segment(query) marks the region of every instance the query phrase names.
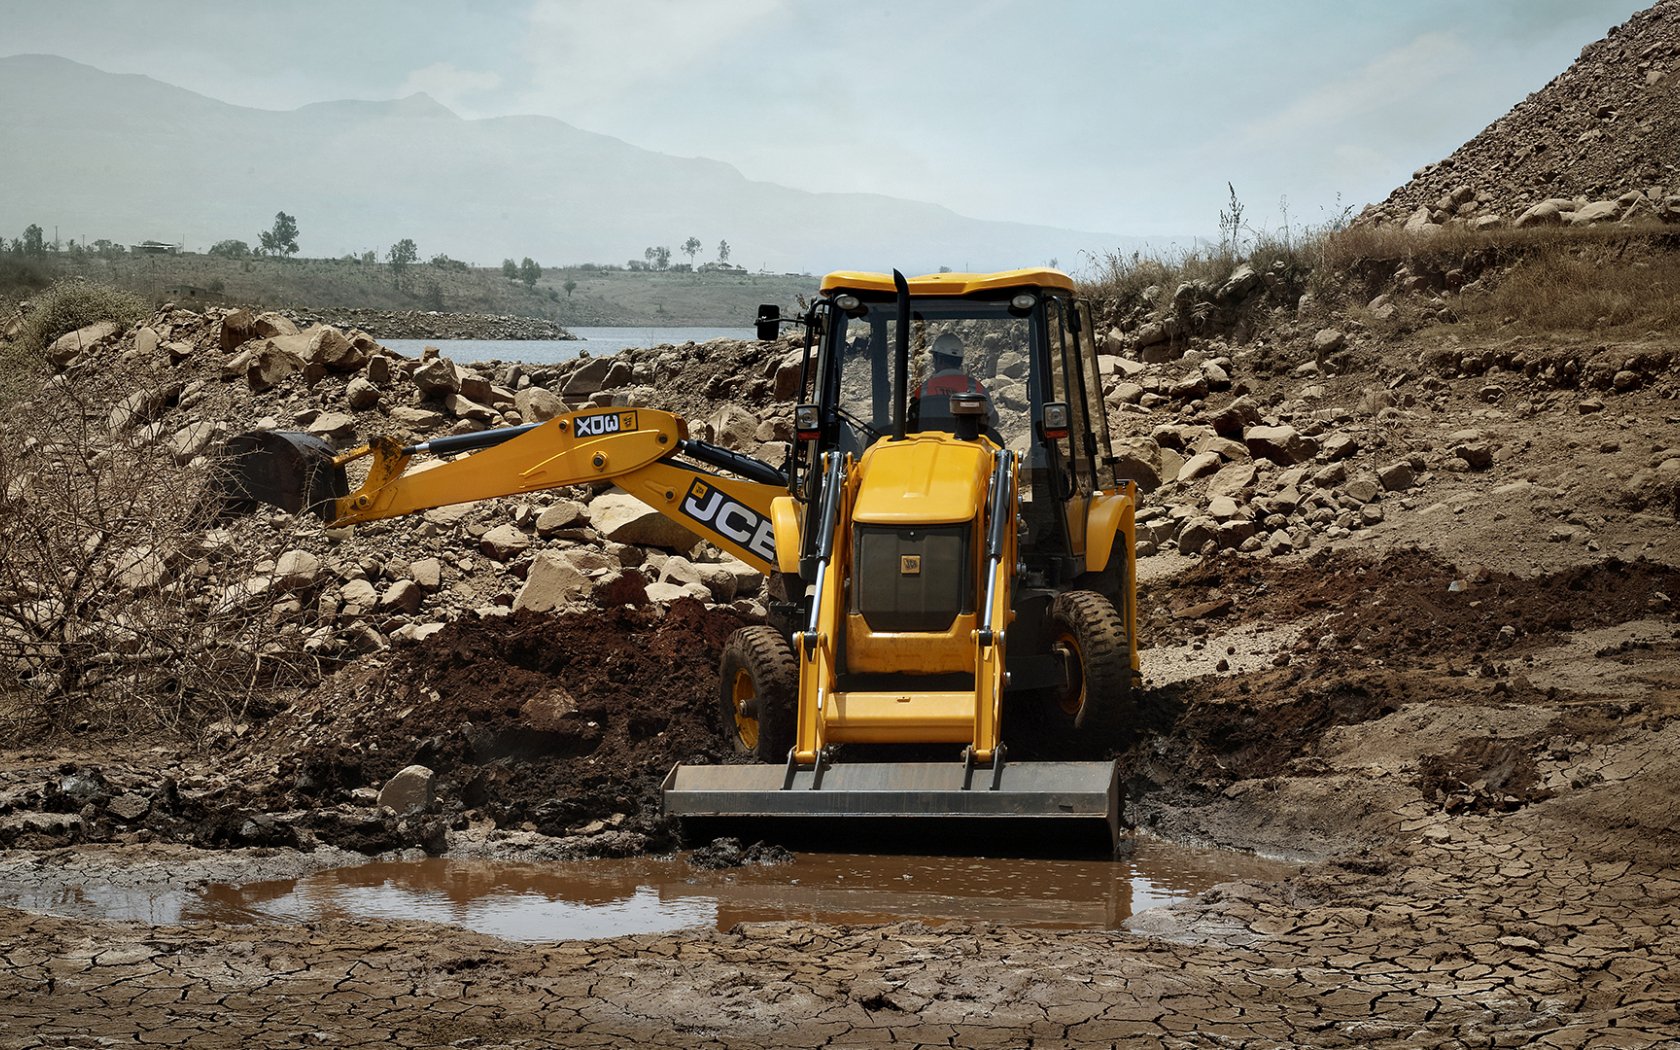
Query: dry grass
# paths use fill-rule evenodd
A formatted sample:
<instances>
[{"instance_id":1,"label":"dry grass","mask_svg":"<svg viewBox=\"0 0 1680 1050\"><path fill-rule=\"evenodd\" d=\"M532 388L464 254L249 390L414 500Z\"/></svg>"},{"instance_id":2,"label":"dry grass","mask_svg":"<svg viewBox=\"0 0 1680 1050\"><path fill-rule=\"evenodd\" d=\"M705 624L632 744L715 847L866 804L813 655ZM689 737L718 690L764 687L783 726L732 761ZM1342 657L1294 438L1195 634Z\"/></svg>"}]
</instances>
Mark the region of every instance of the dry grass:
<instances>
[{"instance_id":1,"label":"dry grass","mask_svg":"<svg viewBox=\"0 0 1680 1050\"><path fill-rule=\"evenodd\" d=\"M1680 320L1680 235L1663 225L1582 229L1554 228L1476 232L1452 228L1424 238L1395 229L1349 229L1326 238L1321 249L1322 260L1350 290L1374 293L1401 268L1441 287L1465 286L1453 305L1460 323L1477 329L1506 328L1552 333L1672 330Z\"/></svg>"},{"instance_id":2,"label":"dry grass","mask_svg":"<svg viewBox=\"0 0 1680 1050\"><path fill-rule=\"evenodd\" d=\"M1293 225L1284 202L1284 219L1276 228L1256 228L1245 222L1245 208L1232 188L1230 199L1219 214L1219 243L1204 243L1191 250L1160 254L1110 252L1093 260L1093 275L1084 282L1086 294L1121 304L1162 300L1184 283L1223 283L1244 262L1260 273L1285 273L1294 284L1326 269L1322 253L1329 238L1345 228L1351 209L1347 209L1317 225ZM1147 295L1150 288L1157 289L1162 295Z\"/></svg>"},{"instance_id":3,"label":"dry grass","mask_svg":"<svg viewBox=\"0 0 1680 1050\"><path fill-rule=\"evenodd\" d=\"M1586 246L1576 250L1550 251L1525 258L1492 280L1488 290L1471 290L1461 298L1460 316L1468 324L1516 324L1542 331L1617 334L1654 331L1671 333L1680 328L1680 257L1671 251L1623 253Z\"/></svg>"},{"instance_id":4,"label":"dry grass","mask_svg":"<svg viewBox=\"0 0 1680 1050\"><path fill-rule=\"evenodd\" d=\"M1240 263L1283 276L1292 292L1311 291L1322 303L1364 320L1378 330L1411 328L1409 301L1433 317L1445 297L1458 324L1480 331L1621 334L1672 331L1680 324L1680 232L1662 225L1476 231L1452 226L1422 236L1393 227L1348 227L1334 221L1319 227L1266 233L1226 226L1221 243L1170 256L1110 255L1096 263L1094 276L1084 283L1087 294L1122 308L1159 312L1182 283L1222 283ZM1387 292L1403 310L1394 321L1378 323L1365 312L1365 303Z\"/></svg>"}]
</instances>

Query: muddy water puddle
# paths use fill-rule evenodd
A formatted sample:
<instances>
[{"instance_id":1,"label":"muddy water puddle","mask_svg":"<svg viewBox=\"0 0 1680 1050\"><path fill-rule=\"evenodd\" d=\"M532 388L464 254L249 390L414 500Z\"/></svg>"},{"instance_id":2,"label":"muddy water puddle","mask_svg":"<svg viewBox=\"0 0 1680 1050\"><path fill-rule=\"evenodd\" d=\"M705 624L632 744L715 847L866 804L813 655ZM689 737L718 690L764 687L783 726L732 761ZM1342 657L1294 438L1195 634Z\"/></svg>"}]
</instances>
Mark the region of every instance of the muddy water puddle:
<instances>
[{"instance_id":1,"label":"muddy water puddle","mask_svg":"<svg viewBox=\"0 0 1680 1050\"><path fill-rule=\"evenodd\" d=\"M1223 851L1192 849L1143 840L1131 858L1117 861L1019 860L800 853L791 863L710 871L692 869L682 857L532 863L438 859L371 863L319 872L296 880L212 885L194 889L76 885L43 888L0 885L0 905L65 915L138 920L161 924L204 921L234 923L336 919L383 919L439 922L513 940L542 941L730 927L739 922L800 920L840 924L917 920L931 924L977 921L1047 928L1113 928L1138 911L1187 898L1224 881L1284 878L1295 866Z\"/></svg>"}]
</instances>

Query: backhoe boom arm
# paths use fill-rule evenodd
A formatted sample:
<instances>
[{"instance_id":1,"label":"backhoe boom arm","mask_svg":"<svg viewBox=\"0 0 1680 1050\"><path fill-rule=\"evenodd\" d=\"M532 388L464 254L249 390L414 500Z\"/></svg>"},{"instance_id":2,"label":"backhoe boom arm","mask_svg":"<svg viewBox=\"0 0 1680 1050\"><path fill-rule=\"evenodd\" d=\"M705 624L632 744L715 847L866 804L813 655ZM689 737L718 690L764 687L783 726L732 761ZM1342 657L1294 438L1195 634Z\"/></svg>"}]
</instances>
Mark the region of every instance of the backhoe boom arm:
<instances>
[{"instance_id":1,"label":"backhoe boom arm","mask_svg":"<svg viewBox=\"0 0 1680 1050\"><path fill-rule=\"evenodd\" d=\"M346 525L388 518L451 504L597 482L610 482L766 574L776 563L770 501L786 494L785 486L767 483L775 471L762 462L688 440L685 422L671 413L638 407L566 413L543 423L510 429L507 439L490 444L491 432L460 444L489 445L452 461L413 470L408 469L416 452L450 452L449 437L407 448L389 437L377 439L364 449L339 457L337 465L368 454L373 461L362 486L322 508L330 525ZM671 460L682 452L735 467L737 460L762 481L727 477Z\"/></svg>"}]
</instances>

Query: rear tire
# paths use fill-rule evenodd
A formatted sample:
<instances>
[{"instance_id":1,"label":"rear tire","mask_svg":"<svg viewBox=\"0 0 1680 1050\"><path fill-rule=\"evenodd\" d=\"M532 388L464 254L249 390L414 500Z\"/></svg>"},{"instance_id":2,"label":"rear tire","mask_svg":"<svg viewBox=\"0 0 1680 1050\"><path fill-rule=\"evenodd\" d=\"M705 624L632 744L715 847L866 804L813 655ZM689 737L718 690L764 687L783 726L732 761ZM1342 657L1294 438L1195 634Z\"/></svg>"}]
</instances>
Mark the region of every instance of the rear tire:
<instances>
[{"instance_id":1,"label":"rear tire","mask_svg":"<svg viewBox=\"0 0 1680 1050\"><path fill-rule=\"evenodd\" d=\"M1107 598L1094 591L1068 591L1054 598L1049 612L1052 649L1064 655L1071 679L1052 701L1050 716L1071 738L1090 743L1107 743L1115 739L1133 715L1130 647L1122 617Z\"/></svg>"},{"instance_id":2,"label":"rear tire","mask_svg":"<svg viewBox=\"0 0 1680 1050\"><path fill-rule=\"evenodd\" d=\"M723 734L738 754L750 754L767 763L784 763L795 742L798 693L798 664L790 644L772 627L760 625L737 629L725 645L720 663L719 712Z\"/></svg>"}]
</instances>

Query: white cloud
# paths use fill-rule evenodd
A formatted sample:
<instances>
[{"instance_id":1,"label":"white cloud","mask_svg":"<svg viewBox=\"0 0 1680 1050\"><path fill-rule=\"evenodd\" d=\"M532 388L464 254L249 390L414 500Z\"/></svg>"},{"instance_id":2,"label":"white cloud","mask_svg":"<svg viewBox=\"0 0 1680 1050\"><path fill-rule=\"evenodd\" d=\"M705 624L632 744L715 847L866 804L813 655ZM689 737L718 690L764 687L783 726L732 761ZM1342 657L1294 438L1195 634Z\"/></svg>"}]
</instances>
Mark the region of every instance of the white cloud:
<instances>
[{"instance_id":1,"label":"white cloud","mask_svg":"<svg viewBox=\"0 0 1680 1050\"><path fill-rule=\"evenodd\" d=\"M463 70L448 62L440 62L410 72L400 88L400 93L405 95L417 92L425 92L459 114L466 116L482 116L470 100L474 97L497 89L503 84L503 78L495 72Z\"/></svg>"}]
</instances>

